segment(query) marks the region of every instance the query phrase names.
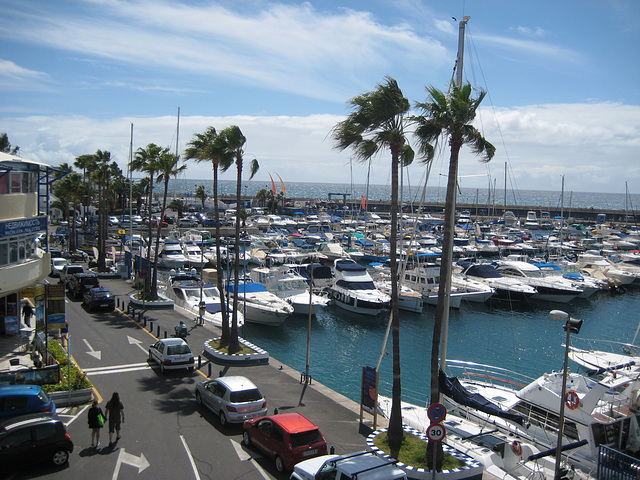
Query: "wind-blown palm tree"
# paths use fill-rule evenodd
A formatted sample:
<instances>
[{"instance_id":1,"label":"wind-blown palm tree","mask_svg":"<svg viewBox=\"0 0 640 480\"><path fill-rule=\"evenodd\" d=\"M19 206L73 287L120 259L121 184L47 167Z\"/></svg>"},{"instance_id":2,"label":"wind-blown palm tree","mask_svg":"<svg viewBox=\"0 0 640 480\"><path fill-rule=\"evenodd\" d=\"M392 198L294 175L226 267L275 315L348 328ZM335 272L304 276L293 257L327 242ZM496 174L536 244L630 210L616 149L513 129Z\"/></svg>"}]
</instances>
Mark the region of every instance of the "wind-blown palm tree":
<instances>
[{"instance_id":1,"label":"wind-blown palm tree","mask_svg":"<svg viewBox=\"0 0 640 480\"><path fill-rule=\"evenodd\" d=\"M242 173L244 161L244 146L246 142L246 138L242 133L239 127L234 125L224 128L220 133L221 145L225 158L232 157L236 165L237 172L236 187L236 208L239 209L239 201L241 196L242 180ZM240 351L240 345L238 339L238 324L237 320L238 308L239 283L240 239L240 221L235 221L235 246L236 252L234 262L234 299L231 326L230 327L228 349L230 354ZM258 160L254 158L249 164L250 172L249 180L251 180L259 168Z\"/></svg>"},{"instance_id":2,"label":"wind-blown palm tree","mask_svg":"<svg viewBox=\"0 0 640 480\"><path fill-rule=\"evenodd\" d=\"M154 265L158 265L159 246L162 224L162 220L165 216L168 192L168 186L170 178L178 175L186 169L187 165L179 165L179 156L170 153L168 148L164 148L160 153L155 163L155 168L157 172L157 180L163 183L164 187L160 218L161 220L158 222L154 255ZM152 296L157 296L157 268L154 268L152 282L151 286Z\"/></svg>"},{"instance_id":3,"label":"wind-blown palm tree","mask_svg":"<svg viewBox=\"0 0 640 480\"><path fill-rule=\"evenodd\" d=\"M450 147L450 157L445 210L444 235L441 263L441 284L439 289L432 343L431 364L431 403L439 402L439 370L445 368L439 362L441 337L445 315L449 306L445 298L450 294L450 283L445 280L451 276L455 214L455 201L459 154L463 145L468 144L474 153L481 156L482 161L489 162L495 153L495 147L485 139L479 131L471 124L475 118L477 110L485 95L485 91L481 91L476 98L472 98L472 88L469 83L461 87L453 85L451 94L445 94L434 87L428 87L429 98L424 102L415 105L423 113L413 118L417 126L415 133L419 140L420 152L429 162L433 159L438 143L441 139L447 140ZM442 455L441 442L435 442L438 449L436 470L441 466ZM432 450L434 442L430 442L427 452L427 461L431 462L433 457Z\"/></svg>"},{"instance_id":4,"label":"wind-blown palm tree","mask_svg":"<svg viewBox=\"0 0 640 480\"><path fill-rule=\"evenodd\" d=\"M383 149L389 149L391 153L391 170L392 174L390 258L392 285L391 321L392 325L393 362L392 408L389 423L388 440L392 455L397 455L403 438L401 407L401 382L399 325L397 247L399 167L410 164L415 155L408 143L405 130L407 125L406 118L410 108L410 103L403 95L396 81L390 77L386 77L385 82L378 85L376 90L355 97L347 102L352 105L352 112L346 119L335 126L332 133L336 149L343 150L352 147L356 159L366 163Z\"/></svg>"},{"instance_id":5,"label":"wind-blown palm tree","mask_svg":"<svg viewBox=\"0 0 640 480\"><path fill-rule=\"evenodd\" d=\"M204 185L198 185L195 192L195 197L199 199L200 199L202 208L201 211L204 212L205 208L205 202L207 198L207 194Z\"/></svg>"},{"instance_id":6,"label":"wind-blown palm tree","mask_svg":"<svg viewBox=\"0 0 640 480\"><path fill-rule=\"evenodd\" d=\"M215 232L216 244L216 255L217 285L220 295L222 319L221 332L221 346L228 346L230 335L230 328L228 312L223 286L221 245L220 244L220 230L218 198L218 176L220 171L225 172L233 162L233 158L225 151L222 145L223 141L218 135L214 127L209 127L204 133L198 134L188 143L188 147L185 151L185 159L192 159L199 163L204 161L208 161L212 163L213 176L213 189L214 213L216 220Z\"/></svg>"},{"instance_id":7,"label":"wind-blown palm tree","mask_svg":"<svg viewBox=\"0 0 640 480\"><path fill-rule=\"evenodd\" d=\"M154 178L158 171L157 165L158 159L162 152L162 148L153 143L149 143L145 149L139 148L131 162L130 167L131 171L139 171L147 174L148 183L147 198L147 206L149 214L148 231L148 237L146 257L146 264L148 269L151 269L151 253L152 235L151 208L153 197ZM155 300L157 296L157 292L152 292L150 275L147 274L145 280L145 287L143 295L146 300Z\"/></svg>"}]
</instances>

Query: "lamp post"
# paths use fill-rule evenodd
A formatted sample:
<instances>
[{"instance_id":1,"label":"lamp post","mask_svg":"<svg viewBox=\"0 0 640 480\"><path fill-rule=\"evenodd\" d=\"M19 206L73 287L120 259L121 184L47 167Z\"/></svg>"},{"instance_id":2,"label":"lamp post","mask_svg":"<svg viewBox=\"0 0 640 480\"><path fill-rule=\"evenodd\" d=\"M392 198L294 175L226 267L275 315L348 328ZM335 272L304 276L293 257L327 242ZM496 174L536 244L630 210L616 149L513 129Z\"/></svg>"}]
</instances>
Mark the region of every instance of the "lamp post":
<instances>
[{"instance_id":1,"label":"lamp post","mask_svg":"<svg viewBox=\"0 0 640 480\"><path fill-rule=\"evenodd\" d=\"M554 480L561 480L560 468L562 459L562 443L564 424L564 418L566 399L565 401L567 378L570 337L570 333L578 334L584 320L572 319L568 313L560 310L552 310L550 313L551 318L555 320L567 320L563 328L566 332L566 336L562 386L560 397L561 399L559 415L557 440L555 462Z\"/></svg>"}]
</instances>

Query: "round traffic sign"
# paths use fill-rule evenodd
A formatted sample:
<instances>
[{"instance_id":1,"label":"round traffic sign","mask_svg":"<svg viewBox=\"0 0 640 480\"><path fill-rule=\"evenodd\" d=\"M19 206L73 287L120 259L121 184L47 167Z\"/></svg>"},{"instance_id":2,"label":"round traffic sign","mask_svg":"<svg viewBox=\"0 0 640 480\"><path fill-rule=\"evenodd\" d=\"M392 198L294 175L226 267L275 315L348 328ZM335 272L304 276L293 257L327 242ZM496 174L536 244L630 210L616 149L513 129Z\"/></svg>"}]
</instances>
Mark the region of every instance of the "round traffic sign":
<instances>
[{"instance_id":1,"label":"round traffic sign","mask_svg":"<svg viewBox=\"0 0 640 480\"><path fill-rule=\"evenodd\" d=\"M445 419L446 415L446 408L443 404L439 403L434 403L428 407L427 412L428 417L433 423L437 423L441 422Z\"/></svg>"},{"instance_id":2,"label":"round traffic sign","mask_svg":"<svg viewBox=\"0 0 640 480\"><path fill-rule=\"evenodd\" d=\"M145 279L148 277L148 271L146 270L141 270L139 273L140 278Z\"/></svg>"},{"instance_id":3,"label":"round traffic sign","mask_svg":"<svg viewBox=\"0 0 640 480\"><path fill-rule=\"evenodd\" d=\"M446 434L446 430L444 426L438 423L434 423L429 426L427 430L427 436L431 441L438 442L442 441Z\"/></svg>"},{"instance_id":4,"label":"round traffic sign","mask_svg":"<svg viewBox=\"0 0 640 480\"><path fill-rule=\"evenodd\" d=\"M118 232L118 234L123 235L127 234L125 233L127 232L123 229L119 229Z\"/></svg>"}]
</instances>

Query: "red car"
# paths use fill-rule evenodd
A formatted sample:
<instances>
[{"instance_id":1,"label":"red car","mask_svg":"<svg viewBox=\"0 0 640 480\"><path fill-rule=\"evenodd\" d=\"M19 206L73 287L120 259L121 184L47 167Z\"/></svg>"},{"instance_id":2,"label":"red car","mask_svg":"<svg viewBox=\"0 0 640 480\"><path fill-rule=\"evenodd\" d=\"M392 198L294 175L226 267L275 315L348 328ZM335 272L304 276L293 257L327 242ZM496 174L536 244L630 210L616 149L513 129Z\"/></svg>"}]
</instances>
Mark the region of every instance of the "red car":
<instances>
[{"instance_id":1,"label":"red car","mask_svg":"<svg viewBox=\"0 0 640 480\"><path fill-rule=\"evenodd\" d=\"M286 470L292 470L296 463L311 458L327 454L327 444L318 427L308 419L299 413L284 413L248 420L243 425L243 445L248 446L253 445L274 460L277 471L282 472Z\"/></svg>"}]
</instances>

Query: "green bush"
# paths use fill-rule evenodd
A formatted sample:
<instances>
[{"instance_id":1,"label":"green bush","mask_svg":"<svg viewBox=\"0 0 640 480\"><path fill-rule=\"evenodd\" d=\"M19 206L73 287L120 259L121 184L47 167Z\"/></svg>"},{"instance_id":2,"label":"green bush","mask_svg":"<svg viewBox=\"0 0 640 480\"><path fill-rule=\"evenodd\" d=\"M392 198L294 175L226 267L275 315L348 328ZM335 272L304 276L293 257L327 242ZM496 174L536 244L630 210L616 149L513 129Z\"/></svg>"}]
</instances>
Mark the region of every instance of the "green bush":
<instances>
[{"instance_id":1,"label":"green bush","mask_svg":"<svg viewBox=\"0 0 640 480\"><path fill-rule=\"evenodd\" d=\"M68 366L67 352L59 343L58 341L49 339L48 348L50 353L60 366L61 374L61 383L43 385L42 387L47 393L62 391L68 391L71 384L71 391L93 388L92 384L87 378L85 373L78 369L77 365L73 361Z\"/></svg>"}]
</instances>

